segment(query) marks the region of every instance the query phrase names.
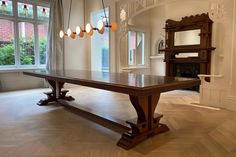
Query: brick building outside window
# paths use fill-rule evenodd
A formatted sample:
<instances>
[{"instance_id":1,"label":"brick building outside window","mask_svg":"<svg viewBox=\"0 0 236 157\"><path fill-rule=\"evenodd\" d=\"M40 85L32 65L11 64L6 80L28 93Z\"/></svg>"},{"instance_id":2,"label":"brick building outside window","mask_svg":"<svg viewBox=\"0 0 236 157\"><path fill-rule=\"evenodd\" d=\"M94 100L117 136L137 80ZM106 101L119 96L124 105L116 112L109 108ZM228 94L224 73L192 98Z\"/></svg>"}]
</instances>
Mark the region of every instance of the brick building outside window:
<instances>
[{"instance_id":1,"label":"brick building outside window","mask_svg":"<svg viewBox=\"0 0 236 157\"><path fill-rule=\"evenodd\" d=\"M0 0L0 70L11 69L16 69L39 68L45 68L47 53L46 51L47 43L48 25L50 9L50 4L36 0L31 2L27 1L9 0Z\"/></svg>"}]
</instances>

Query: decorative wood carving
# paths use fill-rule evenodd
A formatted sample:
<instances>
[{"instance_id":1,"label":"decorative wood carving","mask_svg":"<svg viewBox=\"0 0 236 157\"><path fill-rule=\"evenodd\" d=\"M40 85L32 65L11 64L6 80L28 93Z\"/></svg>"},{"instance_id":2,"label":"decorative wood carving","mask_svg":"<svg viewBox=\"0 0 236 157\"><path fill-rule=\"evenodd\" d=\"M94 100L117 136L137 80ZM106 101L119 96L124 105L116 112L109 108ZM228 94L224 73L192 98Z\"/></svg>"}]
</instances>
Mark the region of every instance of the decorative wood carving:
<instances>
[{"instance_id":1,"label":"decorative wood carving","mask_svg":"<svg viewBox=\"0 0 236 157\"><path fill-rule=\"evenodd\" d=\"M166 22L165 31L166 29L166 42L165 47L166 48L161 51L165 51L165 57L164 61L166 62L166 75L169 76L175 76L174 72L175 64L188 63L196 63L200 64L200 72L198 73L205 74L210 74L211 53L215 48L211 46L212 39L212 25L213 21L209 18L208 14L205 14L205 13L200 15L190 16L183 17L181 21L176 21L169 19ZM200 44L198 45L187 45L175 46L174 41L175 43L175 34L176 32L192 30L197 30L195 29L200 29ZM192 53L194 52L198 53L198 57L178 58L175 57L176 54L183 53Z\"/></svg>"},{"instance_id":2,"label":"decorative wood carving","mask_svg":"<svg viewBox=\"0 0 236 157\"><path fill-rule=\"evenodd\" d=\"M49 85L52 90L51 92L45 92L44 94L48 95L47 96L47 98L45 99L40 100L37 104L40 106L45 106L49 104L47 103L54 102L60 100L64 100L71 101L75 99L71 96L66 96L67 92L70 92L67 90L62 90L64 83L65 82L60 82L53 80L47 80L46 78L46 82L47 81Z\"/></svg>"}]
</instances>

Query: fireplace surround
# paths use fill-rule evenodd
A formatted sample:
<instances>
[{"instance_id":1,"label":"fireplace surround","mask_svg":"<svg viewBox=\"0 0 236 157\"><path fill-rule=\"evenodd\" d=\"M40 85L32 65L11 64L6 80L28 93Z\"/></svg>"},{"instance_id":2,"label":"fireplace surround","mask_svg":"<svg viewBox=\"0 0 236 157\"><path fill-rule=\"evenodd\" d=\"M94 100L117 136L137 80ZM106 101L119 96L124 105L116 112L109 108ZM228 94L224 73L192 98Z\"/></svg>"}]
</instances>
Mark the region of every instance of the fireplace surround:
<instances>
[{"instance_id":1,"label":"fireplace surround","mask_svg":"<svg viewBox=\"0 0 236 157\"><path fill-rule=\"evenodd\" d=\"M211 56L212 50L215 50L215 48L211 46L212 39L212 27L213 21L209 18L208 14L202 13L204 14L199 15L183 17L180 21L175 21L170 19L166 20L165 31L165 48L160 51L164 51L165 55L164 61L166 62L166 76L176 76L196 78L198 74L210 74L210 70ZM184 54L184 57L176 57L180 54ZM195 36L191 37L190 35L195 33ZM193 56L187 54L196 54ZM181 36L178 38L176 37Z\"/></svg>"}]
</instances>

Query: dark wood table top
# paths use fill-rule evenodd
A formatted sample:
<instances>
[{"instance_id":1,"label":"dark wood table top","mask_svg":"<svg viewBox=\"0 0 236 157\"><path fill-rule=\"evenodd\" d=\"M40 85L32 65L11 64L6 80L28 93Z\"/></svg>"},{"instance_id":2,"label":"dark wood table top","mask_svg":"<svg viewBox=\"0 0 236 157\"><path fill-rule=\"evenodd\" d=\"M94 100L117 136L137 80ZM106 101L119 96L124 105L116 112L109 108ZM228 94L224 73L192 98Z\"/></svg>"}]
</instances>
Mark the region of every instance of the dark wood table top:
<instances>
[{"instance_id":1,"label":"dark wood table top","mask_svg":"<svg viewBox=\"0 0 236 157\"><path fill-rule=\"evenodd\" d=\"M121 73L103 72L94 71L78 70L63 70L59 71L37 70L32 70L28 71L23 71L24 74L42 78L63 82L81 85L102 89L124 93L134 95L149 95L153 93L158 92L159 93L177 89L191 87L196 85L200 85L200 80L191 78L173 77L160 76L129 73L125 72Z\"/></svg>"}]
</instances>

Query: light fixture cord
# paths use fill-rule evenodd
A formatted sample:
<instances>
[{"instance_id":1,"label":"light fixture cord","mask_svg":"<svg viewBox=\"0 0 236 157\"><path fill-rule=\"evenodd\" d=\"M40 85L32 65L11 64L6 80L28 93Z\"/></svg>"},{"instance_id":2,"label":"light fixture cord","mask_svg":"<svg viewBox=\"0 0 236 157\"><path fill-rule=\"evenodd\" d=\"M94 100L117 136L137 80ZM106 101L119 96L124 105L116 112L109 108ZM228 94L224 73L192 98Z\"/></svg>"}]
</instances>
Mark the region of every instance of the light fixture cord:
<instances>
[{"instance_id":1,"label":"light fixture cord","mask_svg":"<svg viewBox=\"0 0 236 157\"><path fill-rule=\"evenodd\" d=\"M83 28L85 31L85 26L86 18L85 20L86 16L86 9L85 11L86 7L85 0L83 0L83 2L84 8L83 6L84 10L84 25L83 23L84 27L83 25L84 28Z\"/></svg>"},{"instance_id":2,"label":"light fixture cord","mask_svg":"<svg viewBox=\"0 0 236 157\"><path fill-rule=\"evenodd\" d=\"M110 25L108 23L108 21L105 9L104 0L102 0L103 9L106 22L106 26Z\"/></svg>"},{"instance_id":3,"label":"light fixture cord","mask_svg":"<svg viewBox=\"0 0 236 157\"><path fill-rule=\"evenodd\" d=\"M69 12L68 23L67 28L69 28L70 21L71 13L72 4L72 0L70 0L70 5Z\"/></svg>"}]
</instances>

